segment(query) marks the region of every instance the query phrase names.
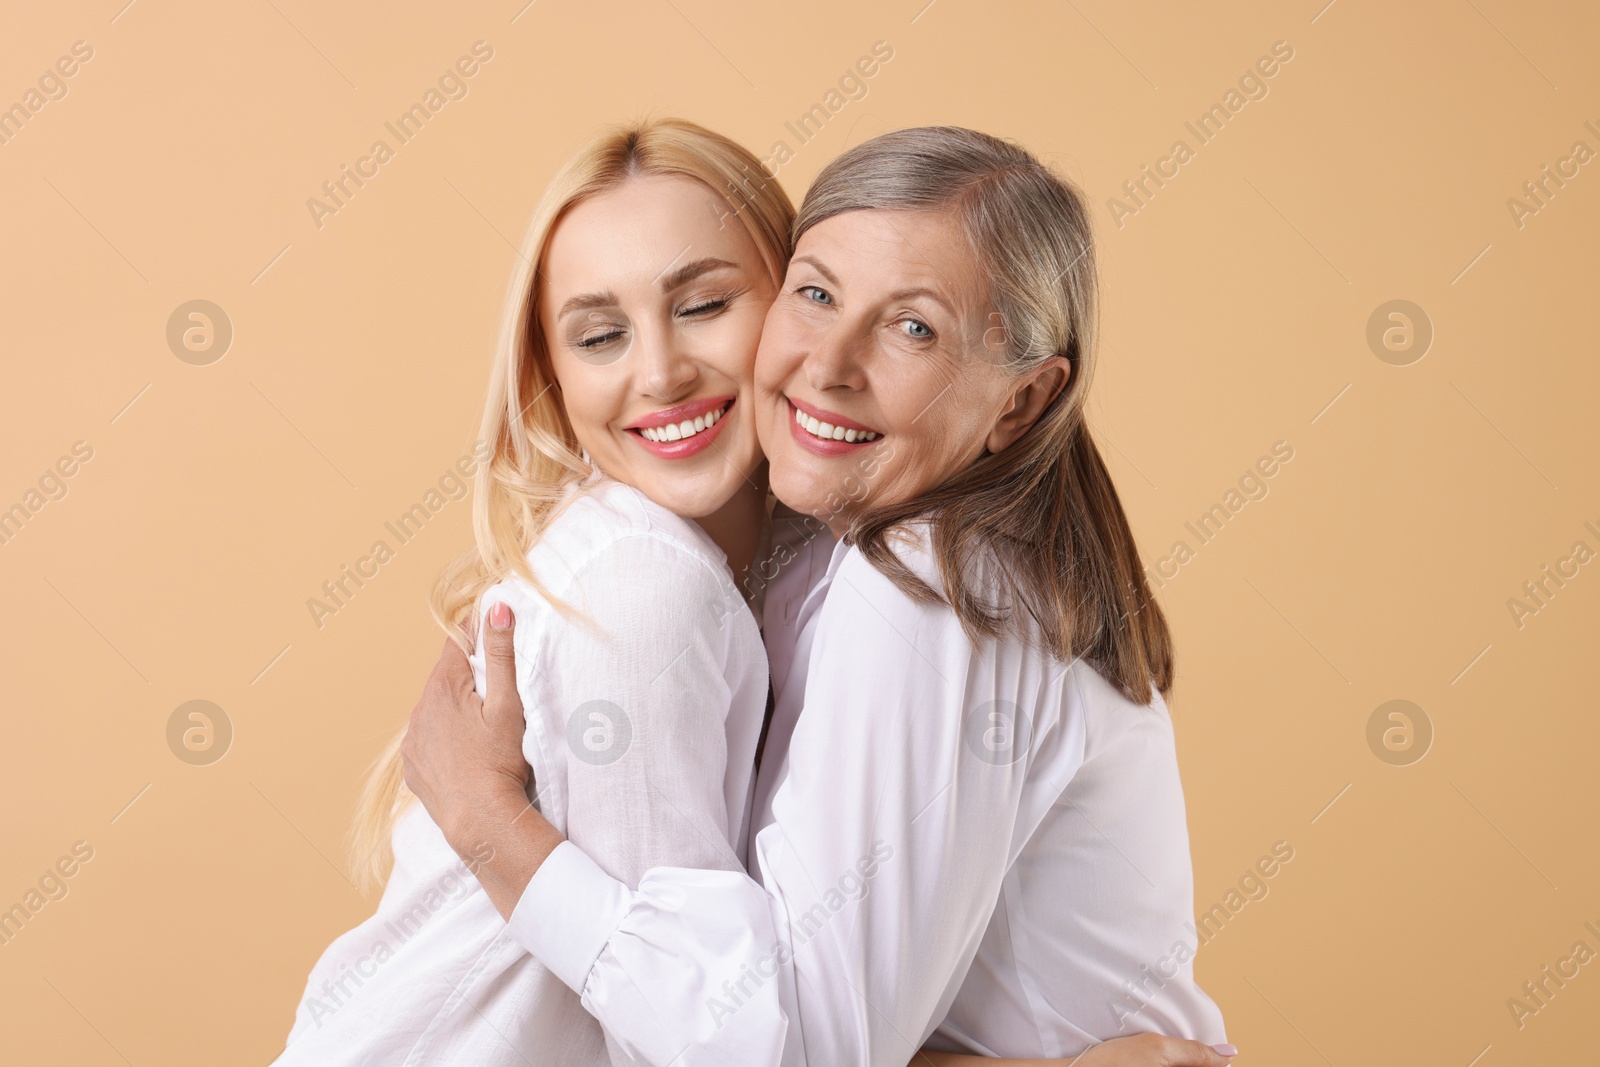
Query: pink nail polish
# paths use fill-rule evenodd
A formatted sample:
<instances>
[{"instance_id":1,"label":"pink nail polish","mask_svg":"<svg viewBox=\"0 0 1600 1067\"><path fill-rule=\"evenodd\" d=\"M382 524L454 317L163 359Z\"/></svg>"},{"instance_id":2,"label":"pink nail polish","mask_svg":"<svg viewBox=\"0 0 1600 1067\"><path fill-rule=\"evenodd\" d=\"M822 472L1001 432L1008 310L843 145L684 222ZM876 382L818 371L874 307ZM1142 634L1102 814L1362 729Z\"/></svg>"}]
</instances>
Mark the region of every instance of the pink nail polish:
<instances>
[{"instance_id":1,"label":"pink nail polish","mask_svg":"<svg viewBox=\"0 0 1600 1067\"><path fill-rule=\"evenodd\" d=\"M1236 1046L1229 1044L1218 1044L1210 1046L1219 1054L1226 1057L1233 1057L1238 1055L1238 1050Z\"/></svg>"},{"instance_id":2,"label":"pink nail polish","mask_svg":"<svg viewBox=\"0 0 1600 1067\"><path fill-rule=\"evenodd\" d=\"M497 630L504 630L510 623L510 609L505 603L496 603L491 608L489 614L491 626Z\"/></svg>"}]
</instances>

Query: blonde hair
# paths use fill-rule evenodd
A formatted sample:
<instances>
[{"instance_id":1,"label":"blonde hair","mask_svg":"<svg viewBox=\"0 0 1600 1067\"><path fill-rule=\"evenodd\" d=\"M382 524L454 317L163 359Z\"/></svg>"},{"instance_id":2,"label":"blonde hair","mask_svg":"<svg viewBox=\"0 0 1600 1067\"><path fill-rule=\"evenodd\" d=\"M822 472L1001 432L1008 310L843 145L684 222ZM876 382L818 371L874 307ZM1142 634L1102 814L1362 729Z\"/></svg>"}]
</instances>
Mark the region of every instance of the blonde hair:
<instances>
[{"instance_id":1,"label":"blonde hair","mask_svg":"<svg viewBox=\"0 0 1600 1067\"><path fill-rule=\"evenodd\" d=\"M562 404L539 319L542 262L553 231L572 206L636 177L675 176L697 180L726 200L728 212L749 234L776 280L786 269L794 210L786 194L753 154L728 138L681 119L656 119L605 132L580 149L553 178L531 217L508 293L479 436L491 454L476 472L472 510L475 547L445 568L430 597L431 614L452 639L468 652L477 599L493 584L515 573L548 598L527 564L526 554L552 519L567 485L590 474ZM391 838L395 819L412 798L405 786L400 752L403 730L378 758L362 792L350 840L353 868L365 887L383 882L392 863Z\"/></svg>"},{"instance_id":2,"label":"blonde hair","mask_svg":"<svg viewBox=\"0 0 1600 1067\"><path fill-rule=\"evenodd\" d=\"M1152 689L1167 693L1173 680L1173 649L1164 615L1152 597L1130 528L1110 476L1085 424L1084 405L1095 356L1097 282L1089 215L1082 194L1025 150L995 137L960 127L925 127L892 132L863 143L827 164L807 193L796 221L796 240L814 225L845 212L878 209L935 211L957 219L986 278L1003 327L1011 371L1020 377L1061 356L1070 366L1069 382L1021 439L999 453L987 453L945 483L916 499L858 515L848 536L870 562L915 600L948 602L972 640L1005 632L1037 636L1062 660L1082 656L1133 702L1148 704ZM912 521L931 520L932 545L944 590L942 597L905 565L890 546L890 535ZM975 588L979 573L999 578L993 597ZM991 570L975 566L986 558L1000 564Z\"/></svg>"}]
</instances>

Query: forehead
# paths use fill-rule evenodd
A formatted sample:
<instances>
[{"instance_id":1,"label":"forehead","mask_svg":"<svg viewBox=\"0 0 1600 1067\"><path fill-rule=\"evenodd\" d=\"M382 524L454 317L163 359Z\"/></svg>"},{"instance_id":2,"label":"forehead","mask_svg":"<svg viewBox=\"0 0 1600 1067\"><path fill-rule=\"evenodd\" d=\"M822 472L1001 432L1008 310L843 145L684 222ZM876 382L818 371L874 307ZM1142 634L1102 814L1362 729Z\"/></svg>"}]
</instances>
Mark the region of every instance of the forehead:
<instances>
[{"instance_id":1,"label":"forehead","mask_svg":"<svg viewBox=\"0 0 1600 1067\"><path fill-rule=\"evenodd\" d=\"M650 285L675 262L682 263L710 255L748 266L760 262L753 242L724 199L700 182L683 176L635 177L572 206L557 225L544 252L545 290L548 298L581 290L604 289L618 290L639 284Z\"/></svg>"},{"instance_id":2,"label":"forehead","mask_svg":"<svg viewBox=\"0 0 1600 1067\"><path fill-rule=\"evenodd\" d=\"M810 255L825 264L849 286L860 291L894 291L911 288L928 288L939 292L957 306L977 306L988 298L978 260L962 227L950 212L877 209L849 211L832 217L808 229L798 243L795 256Z\"/></svg>"}]
</instances>

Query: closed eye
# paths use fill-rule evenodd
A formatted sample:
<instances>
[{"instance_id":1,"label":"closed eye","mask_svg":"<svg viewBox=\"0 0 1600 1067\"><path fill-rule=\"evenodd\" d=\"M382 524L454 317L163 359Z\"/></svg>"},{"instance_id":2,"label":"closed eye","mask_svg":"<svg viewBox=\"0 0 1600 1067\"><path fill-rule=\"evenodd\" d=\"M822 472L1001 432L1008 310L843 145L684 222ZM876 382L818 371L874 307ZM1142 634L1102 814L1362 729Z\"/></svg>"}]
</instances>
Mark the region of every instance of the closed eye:
<instances>
[{"instance_id":1,"label":"closed eye","mask_svg":"<svg viewBox=\"0 0 1600 1067\"><path fill-rule=\"evenodd\" d=\"M587 349L599 347L610 343L623 336L624 330L612 330L607 332L580 338L577 342L577 347Z\"/></svg>"},{"instance_id":2,"label":"closed eye","mask_svg":"<svg viewBox=\"0 0 1600 1067\"><path fill-rule=\"evenodd\" d=\"M727 297L719 297L680 309L677 313L680 317L689 318L708 315L726 308L732 300Z\"/></svg>"}]
</instances>

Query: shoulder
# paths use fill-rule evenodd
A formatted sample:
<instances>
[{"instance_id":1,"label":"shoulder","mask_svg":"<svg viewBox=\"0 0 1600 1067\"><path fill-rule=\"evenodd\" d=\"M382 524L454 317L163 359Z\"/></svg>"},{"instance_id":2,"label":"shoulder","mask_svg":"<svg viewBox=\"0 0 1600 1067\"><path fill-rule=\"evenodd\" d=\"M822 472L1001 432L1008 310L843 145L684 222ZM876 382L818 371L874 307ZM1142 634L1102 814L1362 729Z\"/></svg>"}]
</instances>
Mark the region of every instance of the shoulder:
<instances>
[{"instance_id":1,"label":"shoulder","mask_svg":"<svg viewBox=\"0 0 1600 1067\"><path fill-rule=\"evenodd\" d=\"M944 680L979 675L1009 678L1019 692L1027 689L1040 697L1069 671L1083 674L1082 697L1085 706L1132 705L1085 661L1064 659L1050 649L1031 616L1011 600L997 562L991 556L976 556L966 561L965 582L969 590L987 598L1004 625L996 634L971 633L945 597L945 584L926 524L893 533L886 544L892 559L926 587L923 596L901 575L888 574L853 545L840 562L822 609L820 640L828 637L830 646L871 647L878 656L897 658L910 669L931 670ZM1066 695L1047 699L1052 706L1065 706Z\"/></svg>"},{"instance_id":2,"label":"shoulder","mask_svg":"<svg viewBox=\"0 0 1600 1067\"><path fill-rule=\"evenodd\" d=\"M841 575L848 567L851 583L874 590L874 600L927 620L961 629L961 621L947 599L947 583L931 522L924 520L907 523L884 534L881 553L904 569L905 575L890 576L855 546L840 568ZM1000 639L1032 647L1041 645L1042 635L1034 617L1018 597L1010 568L991 545L966 546L958 561L960 586L965 595L981 602L987 612L1004 623L1005 636ZM931 596L919 596L905 586L915 585L906 578L919 580Z\"/></svg>"},{"instance_id":3,"label":"shoulder","mask_svg":"<svg viewBox=\"0 0 1600 1067\"><path fill-rule=\"evenodd\" d=\"M567 496L528 553L529 563L537 563L545 556L557 554L565 558L581 558L584 548L597 551L628 536L647 533L664 525L663 519L676 519L635 488L607 478L599 478L583 485L570 487Z\"/></svg>"},{"instance_id":4,"label":"shoulder","mask_svg":"<svg viewBox=\"0 0 1600 1067\"><path fill-rule=\"evenodd\" d=\"M589 653L613 657L625 648L635 661L651 660L656 644L671 644L675 653L689 644L701 655L721 662L765 660L757 623L735 585L724 554L697 525L668 511L634 488L605 478L575 489L526 556L538 589L518 574L510 575L485 592L478 605L481 616L493 602L506 601L518 617L517 643L519 654L544 664L576 661Z\"/></svg>"},{"instance_id":5,"label":"shoulder","mask_svg":"<svg viewBox=\"0 0 1600 1067\"><path fill-rule=\"evenodd\" d=\"M1096 667L1080 657L1069 665L1064 701L1087 715L1108 715L1118 720L1136 716L1169 721L1170 715L1161 693L1152 686L1149 703L1137 703L1122 692Z\"/></svg>"},{"instance_id":6,"label":"shoulder","mask_svg":"<svg viewBox=\"0 0 1600 1067\"><path fill-rule=\"evenodd\" d=\"M931 664L957 658L969 658L980 651L972 647L954 611L943 600L937 565L925 538L907 537L892 545L893 553L911 574L922 580L937 597L919 599L865 556L857 545L849 547L839 562L820 609L818 640L835 649L845 646L850 656L868 655L886 661L904 658L910 664Z\"/></svg>"},{"instance_id":7,"label":"shoulder","mask_svg":"<svg viewBox=\"0 0 1600 1067\"><path fill-rule=\"evenodd\" d=\"M516 614L519 662L572 665L599 656L614 667L619 650L626 650L628 662L651 662L657 645L670 645L675 653L688 644L718 661L765 660L756 623L739 594L721 551L696 525L659 506L635 488L603 478L575 489L525 557L540 589L515 573L485 591L478 604L480 619L495 602L506 602ZM553 672L570 683L581 670Z\"/></svg>"},{"instance_id":8,"label":"shoulder","mask_svg":"<svg viewBox=\"0 0 1600 1067\"><path fill-rule=\"evenodd\" d=\"M904 637L960 634L975 657L998 657L1009 662L1033 661L1051 670L1051 677L1071 679L1063 702L1083 709L1117 714L1138 712L1164 721L1170 717L1162 695L1152 686L1149 702L1138 703L1121 692L1097 667L1083 657L1061 658L1046 648L1036 623L1007 593L1000 562L991 555L977 554L967 561L964 576L970 587L991 598L993 610L1015 623L998 636L970 642L954 609L943 599L945 586L926 525L914 525L892 536L888 544L896 559L913 575L922 580L939 599L919 600L865 557L858 548L852 547L838 568L835 586L847 591L840 606L849 615L864 601L881 620L909 624L915 629L900 629Z\"/></svg>"},{"instance_id":9,"label":"shoulder","mask_svg":"<svg viewBox=\"0 0 1600 1067\"><path fill-rule=\"evenodd\" d=\"M926 598L917 596L866 556L859 546L852 545L838 567L828 599L833 600L835 591L844 592L842 599L856 598L866 601L882 618L917 622L921 629L961 628L959 619L944 598L945 584L933 549L930 528L926 523L914 523L890 532L884 542L885 550L913 577L920 580L934 596ZM980 583L988 584L980 573L974 579Z\"/></svg>"},{"instance_id":10,"label":"shoulder","mask_svg":"<svg viewBox=\"0 0 1600 1067\"><path fill-rule=\"evenodd\" d=\"M1150 702L1139 704L1123 693L1093 665L1080 658L1070 665L1060 695L1063 719L1081 723L1084 742L1082 758L1085 763L1112 761L1116 764L1170 767L1175 771L1175 737L1169 710L1161 694L1152 686Z\"/></svg>"},{"instance_id":11,"label":"shoulder","mask_svg":"<svg viewBox=\"0 0 1600 1067\"><path fill-rule=\"evenodd\" d=\"M574 491L575 495L562 508L529 551L527 559L535 575L552 595L585 591L598 594L611 585L622 582L639 591L652 588L680 591L697 588L722 592L733 588L723 553L698 526L657 504L638 489L604 477Z\"/></svg>"}]
</instances>

